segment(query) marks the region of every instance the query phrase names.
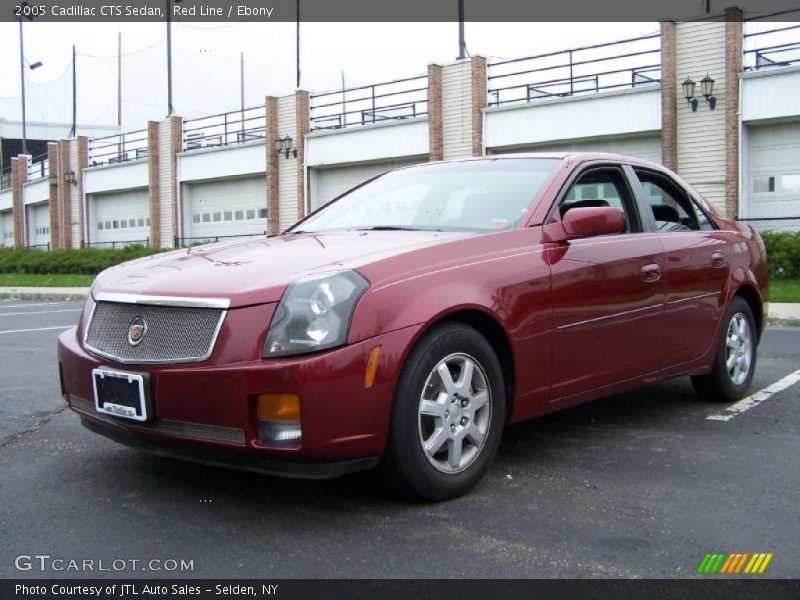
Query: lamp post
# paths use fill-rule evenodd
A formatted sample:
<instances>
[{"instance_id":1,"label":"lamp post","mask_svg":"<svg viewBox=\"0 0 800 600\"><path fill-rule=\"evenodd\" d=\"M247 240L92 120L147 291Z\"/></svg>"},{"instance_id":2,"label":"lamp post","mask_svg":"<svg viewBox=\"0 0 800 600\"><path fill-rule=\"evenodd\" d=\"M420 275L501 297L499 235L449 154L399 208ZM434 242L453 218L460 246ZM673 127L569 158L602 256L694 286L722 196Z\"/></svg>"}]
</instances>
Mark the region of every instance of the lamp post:
<instances>
[{"instance_id":1,"label":"lamp post","mask_svg":"<svg viewBox=\"0 0 800 600\"><path fill-rule=\"evenodd\" d=\"M22 16L18 16L19 26L20 58L21 101L22 115L22 154L28 154L27 148L26 113L25 69L26 63L24 56L24 48L23 23ZM29 65L29 69L34 70L42 66L42 62L38 61ZM28 16L27 19L32 20L33 16ZM23 3L24 7L28 3Z\"/></svg>"},{"instance_id":2,"label":"lamp post","mask_svg":"<svg viewBox=\"0 0 800 600\"><path fill-rule=\"evenodd\" d=\"M172 90L172 55L171 32L172 17L171 16L172 1L179 3L183 0L166 0L166 14L167 34L166 38L167 46L167 76L168 98L168 112L167 116L171 116L174 114Z\"/></svg>"}]
</instances>

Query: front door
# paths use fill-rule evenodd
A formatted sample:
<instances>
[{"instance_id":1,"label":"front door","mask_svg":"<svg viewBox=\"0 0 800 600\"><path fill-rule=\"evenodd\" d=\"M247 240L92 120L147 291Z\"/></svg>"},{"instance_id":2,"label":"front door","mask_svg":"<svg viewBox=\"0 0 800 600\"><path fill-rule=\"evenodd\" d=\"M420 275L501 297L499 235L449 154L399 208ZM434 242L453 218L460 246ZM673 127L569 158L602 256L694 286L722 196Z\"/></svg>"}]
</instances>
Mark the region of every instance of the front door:
<instances>
[{"instance_id":1,"label":"front door","mask_svg":"<svg viewBox=\"0 0 800 600\"><path fill-rule=\"evenodd\" d=\"M656 233L644 231L631 188L623 171L617 167L591 168L580 176L559 203L558 213L562 215L572 208L586 206L613 206L624 212L625 231L618 234L573 240L550 250L551 262L553 319L553 355L551 401L564 400L571 396L660 370L662 363L663 305L662 246Z\"/></svg>"}]
</instances>

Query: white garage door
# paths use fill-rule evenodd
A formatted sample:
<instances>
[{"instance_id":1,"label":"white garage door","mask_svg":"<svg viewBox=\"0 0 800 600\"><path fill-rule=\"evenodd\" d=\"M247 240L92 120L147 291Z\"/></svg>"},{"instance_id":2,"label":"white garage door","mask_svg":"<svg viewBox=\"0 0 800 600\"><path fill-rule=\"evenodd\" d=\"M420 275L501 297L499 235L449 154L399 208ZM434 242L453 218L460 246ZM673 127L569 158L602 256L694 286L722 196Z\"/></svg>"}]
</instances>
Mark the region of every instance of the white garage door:
<instances>
[{"instance_id":1,"label":"white garage door","mask_svg":"<svg viewBox=\"0 0 800 600\"><path fill-rule=\"evenodd\" d=\"M800 123L787 124L755 127L748 127L747 136L748 154L747 158L748 174L746 178L748 205L743 214L750 218L785 217L800 217Z\"/></svg>"},{"instance_id":2,"label":"white garage door","mask_svg":"<svg viewBox=\"0 0 800 600\"><path fill-rule=\"evenodd\" d=\"M317 168L311 169L311 211L323 205L355 186L373 177L392 169L424 162L420 160L398 161L365 165L327 168Z\"/></svg>"},{"instance_id":3,"label":"white garage door","mask_svg":"<svg viewBox=\"0 0 800 600\"><path fill-rule=\"evenodd\" d=\"M646 137L624 138L614 137L600 140L582 141L538 145L522 149L515 149L509 152L604 152L620 154L661 164L661 142L659 136L648 136Z\"/></svg>"},{"instance_id":4,"label":"white garage door","mask_svg":"<svg viewBox=\"0 0 800 600\"><path fill-rule=\"evenodd\" d=\"M28 246L47 247L50 241L49 202L27 206L28 214L28 226L29 230L28 237Z\"/></svg>"},{"instance_id":5,"label":"white garage door","mask_svg":"<svg viewBox=\"0 0 800 600\"><path fill-rule=\"evenodd\" d=\"M11 210L0 212L0 233L2 234L0 240L0 245L7 247L12 247L14 244L14 235L13 214Z\"/></svg>"},{"instance_id":6,"label":"white garage door","mask_svg":"<svg viewBox=\"0 0 800 600\"><path fill-rule=\"evenodd\" d=\"M189 184L183 184L182 203L183 201L184 238L197 238L189 241L200 241L217 237L262 234L267 230L266 181L264 175L255 177Z\"/></svg>"},{"instance_id":7,"label":"white garage door","mask_svg":"<svg viewBox=\"0 0 800 600\"><path fill-rule=\"evenodd\" d=\"M148 242L150 234L149 203L149 195L147 189L139 189L119 192L91 195L89 203L90 243L102 246L113 246L137 243L144 244Z\"/></svg>"}]
</instances>

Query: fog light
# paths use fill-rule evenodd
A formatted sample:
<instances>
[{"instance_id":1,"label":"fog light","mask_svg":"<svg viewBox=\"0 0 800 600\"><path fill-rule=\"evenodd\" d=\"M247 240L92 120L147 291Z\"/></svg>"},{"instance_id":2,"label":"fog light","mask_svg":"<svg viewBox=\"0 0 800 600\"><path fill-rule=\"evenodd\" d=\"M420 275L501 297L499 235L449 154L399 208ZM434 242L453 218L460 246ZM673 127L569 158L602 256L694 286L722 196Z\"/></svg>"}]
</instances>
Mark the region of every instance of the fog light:
<instances>
[{"instance_id":1,"label":"fog light","mask_svg":"<svg viewBox=\"0 0 800 600\"><path fill-rule=\"evenodd\" d=\"M257 413L259 436L263 443L275 445L299 445L301 441L300 405L299 397L293 394L266 394L258 396L257 403Z\"/></svg>"}]
</instances>

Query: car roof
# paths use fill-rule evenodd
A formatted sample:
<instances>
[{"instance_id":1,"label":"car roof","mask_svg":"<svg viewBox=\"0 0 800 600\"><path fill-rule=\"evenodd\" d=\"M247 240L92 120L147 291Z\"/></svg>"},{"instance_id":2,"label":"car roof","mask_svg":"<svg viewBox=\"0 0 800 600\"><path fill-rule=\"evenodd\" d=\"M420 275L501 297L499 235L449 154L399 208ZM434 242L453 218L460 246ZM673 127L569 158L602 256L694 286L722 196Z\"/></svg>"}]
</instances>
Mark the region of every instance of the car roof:
<instances>
[{"instance_id":1,"label":"car roof","mask_svg":"<svg viewBox=\"0 0 800 600\"><path fill-rule=\"evenodd\" d=\"M514 152L512 153L501 153L475 157L469 157L424 163L422 164L443 164L465 162L484 162L500 160L525 159L549 159L566 160L576 163L592 161L610 161L645 166L661 170L665 170L661 164L630 156L613 153L595 152Z\"/></svg>"}]
</instances>

